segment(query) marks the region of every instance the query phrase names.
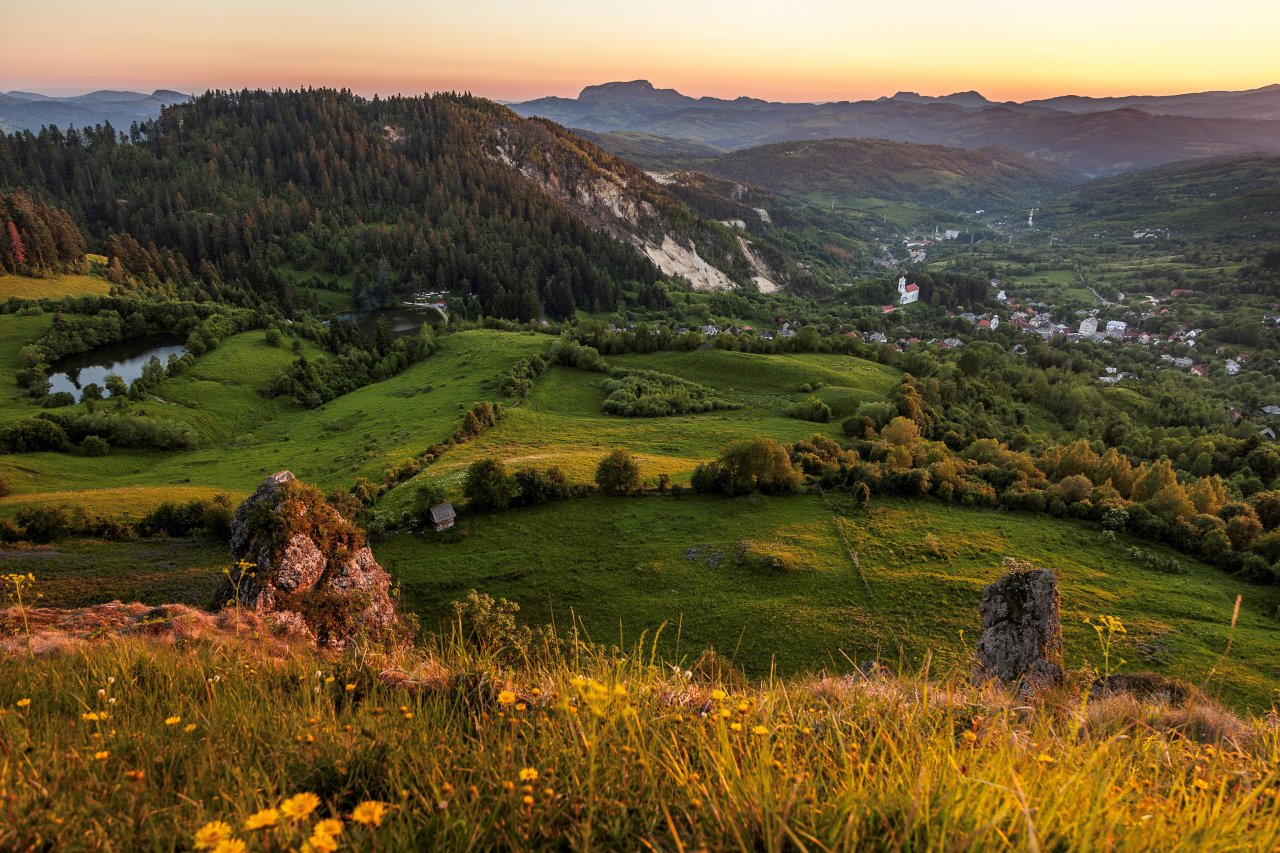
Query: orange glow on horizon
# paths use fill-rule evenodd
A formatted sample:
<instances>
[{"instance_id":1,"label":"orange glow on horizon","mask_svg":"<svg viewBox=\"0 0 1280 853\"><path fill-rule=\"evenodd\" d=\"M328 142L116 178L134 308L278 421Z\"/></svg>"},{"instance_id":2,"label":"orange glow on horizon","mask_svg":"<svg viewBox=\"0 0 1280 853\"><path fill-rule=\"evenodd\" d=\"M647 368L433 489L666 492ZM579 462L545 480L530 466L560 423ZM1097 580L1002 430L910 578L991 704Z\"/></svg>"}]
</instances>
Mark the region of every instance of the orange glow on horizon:
<instances>
[{"instance_id":1,"label":"orange glow on horizon","mask_svg":"<svg viewBox=\"0 0 1280 853\"><path fill-rule=\"evenodd\" d=\"M1280 15L1271 0L1219 0L1212 8L1185 0L1129 0L1066 0L1049 9L1018 0L990 0L980 9L924 0L909 9L859 8L846 0L794 0L784 8L764 0L739 0L733 7L696 0L651 0L643 7L607 9L586 0L569 0L536 6L505 0L473 0L466 4L396 0L367 0L362 6L331 0L224 1L216 6L121 0L109 5L70 0L56 5L25 4L6 10L8 42L0 64L0 89L68 90L169 88L192 92L210 88L344 86L366 95L461 90L501 100L520 100L549 95L573 97L587 84L642 78L689 95L795 101L862 100L906 90L932 95L975 89L993 100L1025 100L1067 94L1110 96L1253 88L1280 81L1273 41ZM56 47L40 33L57 32Z\"/></svg>"}]
</instances>

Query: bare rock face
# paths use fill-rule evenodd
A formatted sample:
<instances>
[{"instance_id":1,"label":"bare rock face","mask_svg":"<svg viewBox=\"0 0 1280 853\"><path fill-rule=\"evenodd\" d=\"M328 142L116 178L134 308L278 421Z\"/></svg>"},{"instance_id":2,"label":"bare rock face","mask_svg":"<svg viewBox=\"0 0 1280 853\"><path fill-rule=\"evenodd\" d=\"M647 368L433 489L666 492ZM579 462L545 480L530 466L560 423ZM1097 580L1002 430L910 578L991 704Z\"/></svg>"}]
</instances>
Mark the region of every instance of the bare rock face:
<instances>
[{"instance_id":1,"label":"bare rock face","mask_svg":"<svg viewBox=\"0 0 1280 853\"><path fill-rule=\"evenodd\" d=\"M984 589L980 610L983 620L984 631L977 647L978 666L973 678L980 683L998 679L1007 684L1018 684L1024 693L1036 692L1062 683L1064 674L1061 666L1062 642L1059 609L1060 598L1055 575L1049 570L1024 568L1010 573Z\"/></svg>"},{"instance_id":2,"label":"bare rock face","mask_svg":"<svg viewBox=\"0 0 1280 853\"><path fill-rule=\"evenodd\" d=\"M218 595L218 603L235 602L289 633L307 632L321 647L340 648L361 637L380 642L396 639L401 623L390 595L391 580L364 542L363 532L329 505L317 489L301 483L287 470L266 478L235 512L231 526L231 557L237 567Z\"/></svg>"}]
</instances>

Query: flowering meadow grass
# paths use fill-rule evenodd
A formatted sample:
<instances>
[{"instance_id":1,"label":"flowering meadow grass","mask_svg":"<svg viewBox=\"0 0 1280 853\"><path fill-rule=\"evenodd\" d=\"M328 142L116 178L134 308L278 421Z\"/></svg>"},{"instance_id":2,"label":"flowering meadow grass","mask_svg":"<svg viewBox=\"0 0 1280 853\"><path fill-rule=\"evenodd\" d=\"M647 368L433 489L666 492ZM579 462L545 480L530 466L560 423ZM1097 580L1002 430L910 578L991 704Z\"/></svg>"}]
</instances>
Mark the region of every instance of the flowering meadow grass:
<instances>
[{"instance_id":1,"label":"flowering meadow grass","mask_svg":"<svg viewBox=\"0 0 1280 853\"><path fill-rule=\"evenodd\" d=\"M1086 705L1068 692L1026 705L1000 691L971 689L959 675L929 679L925 673L749 682L723 666L677 671L655 660L652 643L625 653L543 638L527 653L443 643L390 658L354 653L335 658L281 645L248 629L238 636L164 642L138 637L106 640L42 654L9 653L0 665L0 849L116 850L555 849L1275 850L1280 842L1280 725L1275 714L1241 720L1213 707L1158 708L1120 697Z\"/></svg>"}]
</instances>

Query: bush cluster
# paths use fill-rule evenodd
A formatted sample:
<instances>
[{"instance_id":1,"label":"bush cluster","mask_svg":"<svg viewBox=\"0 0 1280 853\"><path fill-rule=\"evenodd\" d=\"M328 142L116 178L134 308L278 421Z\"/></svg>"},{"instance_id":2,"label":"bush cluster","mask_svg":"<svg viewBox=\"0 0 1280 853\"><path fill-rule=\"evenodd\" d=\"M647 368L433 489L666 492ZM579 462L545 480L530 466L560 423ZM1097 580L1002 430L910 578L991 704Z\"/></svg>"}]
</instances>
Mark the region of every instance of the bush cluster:
<instances>
[{"instance_id":1,"label":"bush cluster","mask_svg":"<svg viewBox=\"0 0 1280 853\"><path fill-rule=\"evenodd\" d=\"M602 384L608 394L602 406L605 413L627 417L659 417L739 408L742 406L718 395L713 389L666 374L655 371L614 369Z\"/></svg>"}]
</instances>

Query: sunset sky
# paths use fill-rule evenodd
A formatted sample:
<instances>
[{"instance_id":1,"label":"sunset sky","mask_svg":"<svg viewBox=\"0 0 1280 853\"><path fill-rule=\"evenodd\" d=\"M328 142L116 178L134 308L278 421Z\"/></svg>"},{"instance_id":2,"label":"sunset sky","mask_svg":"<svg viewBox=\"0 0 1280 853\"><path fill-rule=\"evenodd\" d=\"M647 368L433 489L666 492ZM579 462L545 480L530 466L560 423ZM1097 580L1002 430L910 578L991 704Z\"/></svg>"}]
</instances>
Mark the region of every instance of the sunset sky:
<instances>
[{"instance_id":1,"label":"sunset sky","mask_svg":"<svg viewBox=\"0 0 1280 853\"><path fill-rule=\"evenodd\" d=\"M1275 0L1100 0L868 3L851 0L736 0L643 0L627 3L580 0L429 2L406 0L220 0L216 3L145 0L60 0L42 3L5 3L0 88L66 93L102 88L203 90L207 88L345 86L365 94L456 89L509 101L551 94L573 96L586 84L641 78L694 95L816 101L869 98L909 89L931 95L976 88L991 98L1019 100L1060 94L1119 95L1250 88L1280 82L1280 12Z\"/></svg>"}]
</instances>

